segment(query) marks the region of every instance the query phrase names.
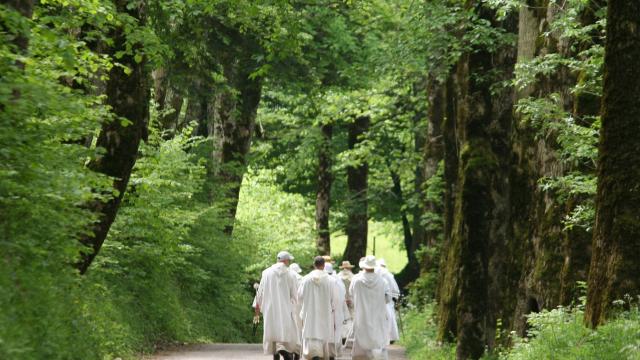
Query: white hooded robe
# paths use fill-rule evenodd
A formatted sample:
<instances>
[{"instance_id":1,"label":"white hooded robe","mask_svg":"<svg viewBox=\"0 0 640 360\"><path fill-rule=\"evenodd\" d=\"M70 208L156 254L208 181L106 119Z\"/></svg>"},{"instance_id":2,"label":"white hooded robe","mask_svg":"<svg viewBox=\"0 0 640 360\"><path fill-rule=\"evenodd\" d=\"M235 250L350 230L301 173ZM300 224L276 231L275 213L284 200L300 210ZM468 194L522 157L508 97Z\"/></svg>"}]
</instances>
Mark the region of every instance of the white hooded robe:
<instances>
[{"instance_id":1,"label":"white hooded robe","mask_svg":"<svg viewBox=\"0 0 640 360\"><path fill-rule=\"evenodd\" d=\"M353 360L388 359L386 348L389 343L389 335L388 328L389 324L388 313L386 305L390 300L388 286L385 280L378 274L374 272L368 272L362 271L353 277L351 284L350 292L353 298L355 315L353 324L354 340L352 355Z\"/></svg>"},{"instance_id":2,"label":"white hooded robe","mask_svg":"<svg viewBox=\"0 0 640 360\"><path fill-rule=\"evenodd\" d=\"M262 272L262 276L256 297L256 303L259 304L264 320L263 347L265 354L273 354L280 350L291 352L299 353L300 344L298 332L295 320L294 312L297 301L297 280L295 276L284 263L278 262Z\"/></svg>"},{"instance_id":3,"label":"white hooded robe","mask_svg":"<svg viewBox=\"0 0 640 360\"><path fill-rule=\"evenodd\" d=\"M387 311L389 315L389 331L390 341L396 341L400 339L399 334L394 302L390 301L387 305ZM392 273L385 267L380 267L378 271L379 273L387 283L390 293L391 298L399 298L400 294L399 287Z\"/></svg>"},{"instance_id":4,"label":"white hooded robe","mask_svg":"<svg viewBox=\"0 0 640 360\"><path fill-rule=\"evenodd\" d=\"M345 287L346 292L345 297L345 304L344 319L341 334L341 338L348 338L352 328L354 312L353 307L352 297L350 291L350 285L354 275L350 270L346 269L338 273L338 277ZM349 301L350 305L346 305L346 301Z\"/></svg>"},{"instance_id":5,"label":"white hooded robe","mask_svg":"<svg viewBox=\"0 0 640 360\"><path fill-rule=\"evenodd\" d=\"M332 348L334 351L332 355L334 357L340 356L340 352L342 343L342 329L345 317L348 310L346 304L346 289L341 279L336 276L330 274L330 278L333 284L335 295L336 293L336 302L333 314L334 328L334 338L332 341Z\"/></svg>"},{"instance_id":6,"label":"white hooded robe","mask_svg":"<svg viewBox=\"0 0 640 360\"><path fill-rule=\"evenodd\" d=\"M337 295L333 280L326 272L317 269L304 276L298 289L298 297L302 304L300 315L302 322L302 354L304 358L310 359L314 357L329 358L332 354L330 347L334 339L333 310L337 303Z\"/></svg>"}]
</instances>

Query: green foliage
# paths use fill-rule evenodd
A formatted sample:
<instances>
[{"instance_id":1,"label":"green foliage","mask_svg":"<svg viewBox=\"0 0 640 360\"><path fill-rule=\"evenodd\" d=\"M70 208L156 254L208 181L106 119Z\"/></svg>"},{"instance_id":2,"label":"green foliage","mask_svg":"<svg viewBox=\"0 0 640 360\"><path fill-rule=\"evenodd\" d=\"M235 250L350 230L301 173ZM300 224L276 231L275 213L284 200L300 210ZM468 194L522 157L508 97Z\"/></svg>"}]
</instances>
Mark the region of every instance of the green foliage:
<instances>
[{"instance_id":1,"label":"green foliage","mask_svg":"<svg viewBox=\"0 0 640 360\"><path fill-rule=\"evenodd\" d=\"M273 172L264 170L249 173L245 177L240 197L234 233L234 241L238 241L246 246L242 253L246 257L245 262L250 265L244 269L247 273L250 280L259 281L261 272L276 261L276 256L279 251L286 250L292 254L304 270L310 268L315 252L315 228L313 208L301 195L284 193L277 184Z\"/></svg>"},{"instance_id":2,"label":"green foliage","mask_svg":"<svg viewBox=\"0 0 640 360\"><path fill-rule=\"evenodd\" d=\"M407 354L410 359L423 359L444 360L455 359L455 346L448 344L438 344L435 340L437 333L437 326L434 316L434 304L429 304L424 307L410 307L402 314L404 322L404 333L400 342L406 347Z\"/></svg>"},{"instance_id":3,"label":"green foliage","mask_svg":"<svg viewBox=\"0 0 640 360\"><path fill-rule=\"evenodd\" d=\"M88 228L94 217L80 205L97 198L92 189L101 189L108 193L109 181L87 170L83 163L96 154L96 150L83 147L80 140L91 133L102 119L109 117L100 97L85 94L66 86L62 80L87 81L89 72L106 68L109 62L91 52L84 42L67 33L62 21L48 16L49 7L62 6L59 2L54 1L34 10L34 18L42 16L45 20L37 22L23 17L5 5L0 5L3 30L0 37L0 166L0 304L0 358L13 359L80 359L97 356L90 327L83 317L81 308L74 305L82 294L82 285L71 266L80 249L76 238ZM74 19L87 19L97 10L109 11L89 2L78 1ZM13 42L17 35L29 40L28 51L17 48Z\"/></svg>"},{"instance_id":4,"label":"green foliage","mask_svg":"<svg viewBox=\"0 0 640 360\"><path fill-rule=\"evenodd\" d=\"M590 360L637 359L640 355L640 340L638 336L640 332L640 314L635 306L630 311L624 312L614 319L594 331L584 326L583 319L584 315L581 307L575 308L562 308L531 314L528 319L530 327L528 339L516 339L513 349L500 355L500 359L509 360L542 359L573 359Z\"/></svg>"},{"instance_id":5,"label":"green foliage","mask_svg":"<svg viewBox=\"0 0 640 360\"><path fill-rule=\"evenodd\" d=\"M513 334L513 347L499 350L498 354L487 354L482 359L521 360L554 359L563 360L579 360L638 359L640 355L640 313L636 305L632 305L630 310L622 311L614 319L595 330L587 328L584 323L584 313L581 306L568 308L559 308L530 314L528 318L529 330L526 338L519 338ZM436 334L436 325L433 312L434 304L427 304L422 307L410 307L403 314L405 329L401 342L406 348L410 359L455 359L455 347L451 344L439 344L434 341Z\"/></svg>"},{"instance_id":6,"label":"green foliage","mask_svg":"<svg viewBox=\"0 0 640 360\"><path fill-rule=\"evenodd\" d=\"M602 44L605 22L603 9L593 14L596 20L593 24L584 25L581 16L590 6L589 2L581 0L572 0L560 4L555 2L549 6L557 7L558 14L549 25L549 31L543 35L550 40L567 42L572 45L562 53L553 52L538 56L516 65L514 85L521 90L543 81L552 81L562 73L574 75L578 80L570 91L575 104L573 109L567 109L567 94L552 92L521 99L516 107L523 120L523 124L535 130L537 139L556 145L557 155L566 169L562 173L544 177L538 180L542 190L550 192L562 202L572 201L572 209L563 221L567 230L577 226L591 231L595 218L594 200L597 180L595 174L600 123L599 117L588 113L599 108L598 98L601 94L604 51ZM510 3L510 1L491 1L495 3Z\"/></svg>"},{"instance_id":7,"label":"green foliage","mask_svg":"<svg viewBox=\"0 0 640 360\"><path fill-rule=\"evenodd\" d=\"M118 345L131 352L141 348L152 349L156 344L177 341L189 342L202 340L237 341L247 340L249 331L242 304L250 303L250 296L242 284L242 274L234 270L236 266L242 268L246 261L240 254L240 244L229 241L222 231L223 227L221 210L192 200L202 185L204 169L187 150L195 144L187 136L180 134L168 141L161 141L156 135L142 149L143 157L137 162L127 195L99 258L94 265L88 278L107 292L101 295L111 300L116 311L132 311L130 316L118 316L119 322L102 324L103 317L95 321L106 328L110 325L126 328L129 333L124 333ZM90 313L100 314L99 301ZM230 298L236 301L225 304Z\"/></svg>"}]
</instances>

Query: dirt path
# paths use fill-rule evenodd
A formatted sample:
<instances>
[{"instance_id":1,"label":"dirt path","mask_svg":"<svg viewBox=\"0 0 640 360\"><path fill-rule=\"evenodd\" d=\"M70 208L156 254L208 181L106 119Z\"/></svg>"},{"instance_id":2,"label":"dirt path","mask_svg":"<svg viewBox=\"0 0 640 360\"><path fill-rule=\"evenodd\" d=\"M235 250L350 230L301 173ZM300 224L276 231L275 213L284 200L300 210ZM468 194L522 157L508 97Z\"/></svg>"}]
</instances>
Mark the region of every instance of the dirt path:
<instances>
[{"instance_id":1,"label":"dirt path","mask_svg":"<svg viewBox=\"0 0 640 360\"><path fill-rule=\"evenodd\" d=\"M262 348L261 344L207 344L205 345L197 345L185 347L179 350L160 353L152 357L146 357L147 360L272 360L273 358L262 353ZM389 349L389 360L406 360L404 349L393 344ZM351 360L350 356L337 357L337 360Z\"/></svg>"}]
</instances>

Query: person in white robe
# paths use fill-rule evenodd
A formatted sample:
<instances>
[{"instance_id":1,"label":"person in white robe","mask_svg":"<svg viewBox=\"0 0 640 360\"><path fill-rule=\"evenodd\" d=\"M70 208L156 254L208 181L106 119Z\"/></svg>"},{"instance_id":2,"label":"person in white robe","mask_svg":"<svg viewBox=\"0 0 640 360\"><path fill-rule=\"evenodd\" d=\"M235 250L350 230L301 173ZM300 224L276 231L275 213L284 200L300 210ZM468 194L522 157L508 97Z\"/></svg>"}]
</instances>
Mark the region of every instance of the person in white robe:
<instances>
[{"instance_id":1,"label":"person in white robe","mask_svg":"<svg viewBox=\"0 0 640 360\"><path fill-rule=\"evenodd\" d=\"M264 354L272 354L274 359L280 359L280 355L286 360L299 359L300 347L300 339L294 313L297 302L297 292L298 282L295 275L287 266L294 257L284 250L277 254L277 263L264 270L261 279L257 292L255 309L256 315L262 313L264 322L263 343Z\"/></svg>"},{"instance_id":2,"label":"person in white robe","mask_svg":"<svg viewBox=\"0 0 640 360\"><path fill-rule=\"evenodd\" d=\"M338 300L335 287L330 275L324 271L325 263L324 257L318 256L314 260L314 270L303 277L298 289L298 297L302 304L300 315L302 322L302 355L304 359L333 359L333 353L331 350L331 345L334 340L334 335L333 312Z\"/></svg>"},{"instance_id":3,"label":"person in white robe","mask_svg":"<svg viewBox=\"0 0 640 360\"><path fill-rule=\"evenodd\" d=\"M292 263L289 267L289 268L295 275L298 281L299 281L302 279L302 275L301 274L302 270L299 264L297 263Z\"/></svg>"},{"instance_id":4,"label":"person in white robe","mask_svg":"<svg viewBox=\"0 0 640 360\"><path fill-rule=\"evenodd\" d=\"M346 343L349 334L351 330L354 315L352 297L350 291L350 285L354 275L351 269L354 267L349 261L343 261L340 267L341 271L337 275L340 279L344 285L346 290L345 298L345 302L347 306L347 310L345 313L341 336L343 343Z\"/></svg>"},{"instance_id":5,"label":"person in white robe","mask_svg":"<svg viewBox=\"0 0 640 360\"><path fill-rule=\"evenodd\" d=\"M302 321L300 317L301 305L300 298L294 307L294 316L296 323L298 334L300 334L302 330ZM298 263L292 263L288 268L293 272L296 277L298 281L298 287L303 277L301 274L302 270ZM301 344L301 338L300 341Z\"/></svg>"},{"instance_id":6,"label":"person in white robe","mask_svg":"<svg viewBox=\"0 0 640 360\"><path fill-rule=\"evenodd\" d=\"M342 337L342 329L344 322L345 315L348 311L346 304L346 290L340 278L338 278L334 272L332 264L328 263L325 263L325 270L330 276L331 281L337 296L337 302L333 312L334 332L334 339L332 342L332 357L337 357L341 355L342 343L341 341Z\"/></svg>"},{"instance_id":7,"label":"person in white robe","mask_svg":"<svg viewBox=\"0 0 640 360\"><path fill-rule=\"evenodd\" d=\"M353 298L355 316L353 326L354 340L352 354L352 360L388 360L387 347L389 340L388 324L389 320L386 305L390 300L388 285L382 277L375 272L376 264L376 256L367 256L359 265L363 270L353 277L350 290Z\"/></svg>"},{"instance_id":8,"label":"person in white robe","mask_svg":"<svg viewBox=\"0 0 640 360\"><path fill-rule=\"evenodd\" d=\"M378 267L376 270L382 277L386 281L389 288L390 294L392 301L387 304L387 309L389 316L389 336L392 343L396 341L400 338L399 334L395 308L395 304L398 300L400 296L400 290L398 285L393 274L387 269L385 260L381 258L377 261Z\"/></svg>"}]
</instances>

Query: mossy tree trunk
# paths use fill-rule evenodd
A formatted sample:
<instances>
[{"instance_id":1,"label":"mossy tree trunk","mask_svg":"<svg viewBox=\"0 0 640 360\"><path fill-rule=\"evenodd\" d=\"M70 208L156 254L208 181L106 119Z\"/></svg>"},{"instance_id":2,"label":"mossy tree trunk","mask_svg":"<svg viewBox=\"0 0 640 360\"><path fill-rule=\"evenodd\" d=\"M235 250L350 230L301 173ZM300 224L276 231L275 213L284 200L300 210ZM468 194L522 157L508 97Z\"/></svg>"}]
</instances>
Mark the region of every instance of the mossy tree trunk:
<instances>
[{"instance_id":1,"label":"mossy tree trunk","mask_svg":"<svg viewBox=\"0 0 640 360\"><path fill-rule=\"evenodd\" d=\"M134 55L141 49L134 47L133 53L126 53L117 61L131 70L128 75L121 66L115 66L111 69L106 86L107 103L117 118L104 123L97 140L97 146L105 149L104 153L88 165L92 170L114 178L113 187L118 193L107 201L94 201L87 207L99 215L98 221L93 225L92 234L81 237L80 242L88 248L82 254L77 266L81 273L85 273L100 249L115 218L127 187L132 170L138 156L139 143L146 137L149 114L150 88L150 79L145 58L137 62ZM132 7L128 0L116 0L115 4L118 11L127 13L138 20L140 27L145 25L145 3L141 2ZM127 34L124 27L117 27L112 35L113 45L110 50L112 54L127 49ZM130 123L125 123L121 118L125 119Z\"/></svg>"},{"instance_id":2,"label":"mossy tree trunk","mask_svg":"<svg viewBox=\"0 0 640 360\"><path fill-rule=\"evenodd\" d=\"M444 158L458 165L456 170L445 167L445 181L449 182L445 188L445 243L441 281L439 289L439 338L445 340L455 337L457 341L457 359L478 359L484 354L485 348L493 349L499 320L508 321L515 308L515 289L518 282L517 263L512 257L510 250L513 245L509 223L511 215L510 188L509 178L512 158L511 135L513 124L513 94L510 88L494 87L511 76L515 64L516 52L514 47L508 46L494 52L482 49L462 55L456 67L453 91L447 98L456 109L447 111L447 118L453 116L455 120L446 119L443 128L444 133L453 130L454 139L444 138ZM503 22L497 22L493 12L470 0L467 5L476 9L479 16L491 22L493 26L513 33L516 28L515 17L509 17ZM478 76L491 73L491 76Z\"/></svg>"},{"instance_id":3,"label":"mossy tree trunk","mask_svg":"<svg viewBox=\"0 0 640 360\"><path fill-rule=\"evenodd\" d=\"M347 167L347 182L349 195L348 208L348 217L346 226L347 242L343 258L349 261L353 264L358 264L360 258L366 255L368 230L368 165L364 160L360 164L353 166ZM356 117L349 126L348 133L348 145L349 149L354 149L366 134L369 128L370 120L367 116Z\"/></svg>"},{"instance_id":4,"label":"mossy tree trunk","mask_svg":"<svg viewBox=\"0 0 640 360\"><path fill-rule=\"evenodd\" d=\"M447 79L445 85L445 115L442 126L443 134L444 180L445 185L443 207L443 241L438 284L436 296L438 307L438 332L437 337L439 341L453 342L457 333L457 318L456 314L458 286L458 277L455 269L459 268L456 245L452 241L452 232L454 220L454 206L457 195L456 182L458 171L458 161L459 151L456 136L457 100L459 88L455 77L453 73Z\"/></svg>"},{"instance_id":5,"label":"mossy tree trunk","mask_svg":"<svg viewBox=\"0 0 640 360\"><path fill-rule=\"evenodd\" d=\"M577 169L563 161L558 154L559 146L555 139L556 134L535 135L538 130L525 123L518 117L513 139L514 161L511 178L514 215L512 223L513 235L520 247L518 251L529 255L524 258L512 328L523 337L527 331L526 315L547 308L570 304L577 300L578 291L576 282L586 280L590 255L589 236L585 230L578 227L566 229L563 221L580 199L572 195L563 200L558 197L554 190L543 190L539 185L539 179L559 177ZM572 57L576 47L558 33L550 30L549 24L559 17L564 9L544 1L530 1L526 6L521 6L519 20L518 62L523 63L539 56L554 53L566 58ZM589 115L594 115L593 102L598 100L571 92L578 78L572 70L562 65L555 72L538 78L536 83L517 92L517 100L529 97L544 98L553 93L558 94L561 108L579 121ZM596 17L586 15L596 7L595 2L581 15L586 25L592 24ZM549 121L564 121L563 118ZM518 218L517 214L527 214Z\"/></svg>"},{"instance_id":6,"label":"mossy tree trunk","mask_svg":"<svg viewBox=\"0 0 640 360\"><path fill-rule=\"evenodd\" d=\"M331 124L323 124L320 126L321 136L321 140L318 151L318 180L316 198L316 206L315 210L317 238L316 239L316 249L319 254L330 255L331 248L330 245L330 230L329 225L330 203L330 195L332 183L331 158L331 146L333 127Z\"/></svg>"},{"instance_id":7,"label":"mossy tree trunk","mask_svg":"<svg viewBox=\"0 0 640 360\"><path fill-rule=\"evenodd\" d=\"M598 185L596 203L596 221L593 240L593 251L588 286L587 308L585 314L586 323L594 327L606 320L611 311L612 300L624 300L626 295L634 297L640 294L640 263L637 258L640 253L640 144L636 136L640 133L640 79L640 3L636 1L610 0L608 4L607 27L607 36L605 48L605 62L604 89L601 114L602 123L599 146Z\"/></svg>"}]
</instances>

